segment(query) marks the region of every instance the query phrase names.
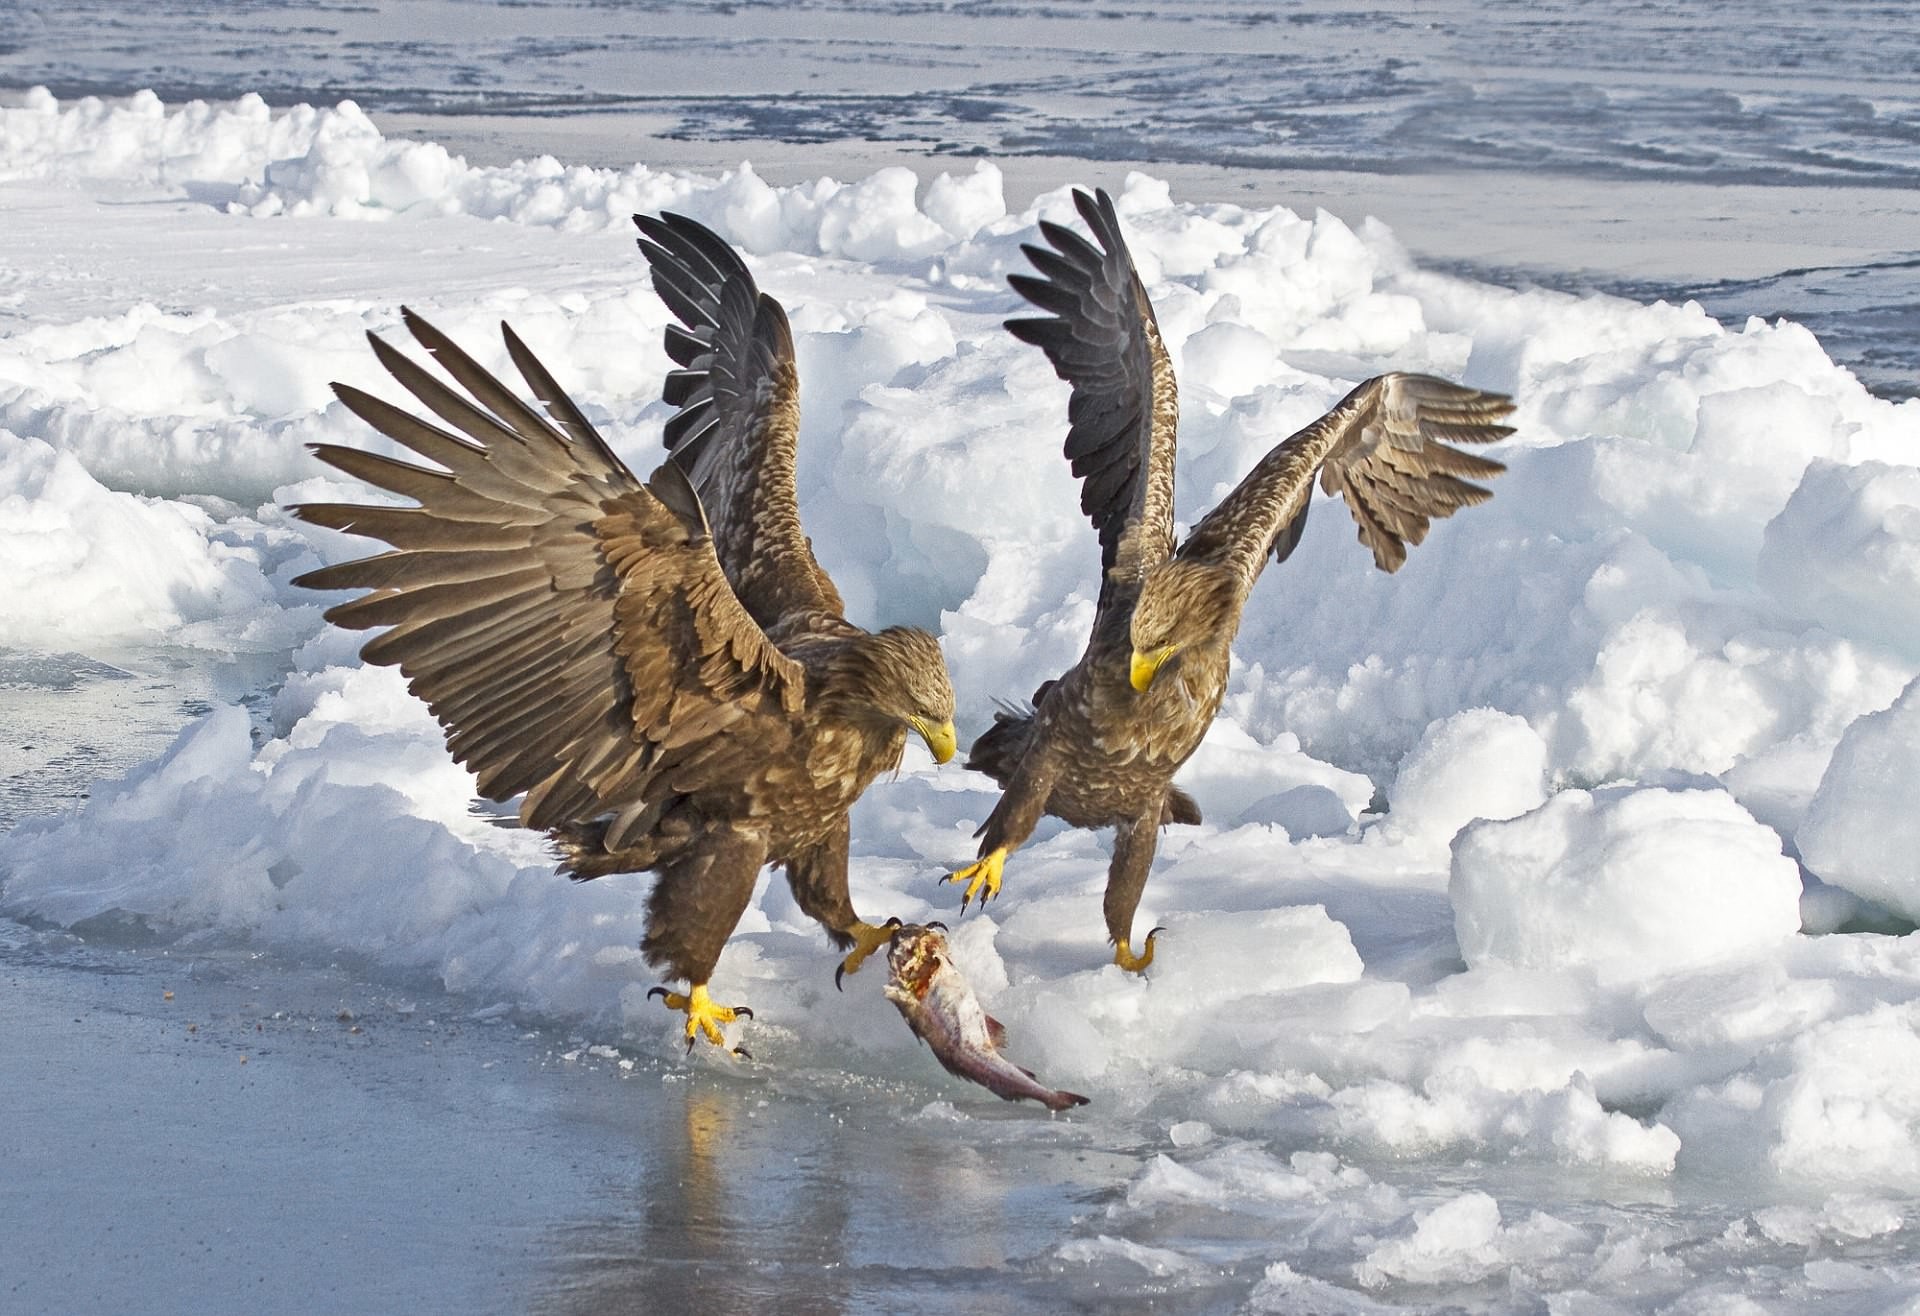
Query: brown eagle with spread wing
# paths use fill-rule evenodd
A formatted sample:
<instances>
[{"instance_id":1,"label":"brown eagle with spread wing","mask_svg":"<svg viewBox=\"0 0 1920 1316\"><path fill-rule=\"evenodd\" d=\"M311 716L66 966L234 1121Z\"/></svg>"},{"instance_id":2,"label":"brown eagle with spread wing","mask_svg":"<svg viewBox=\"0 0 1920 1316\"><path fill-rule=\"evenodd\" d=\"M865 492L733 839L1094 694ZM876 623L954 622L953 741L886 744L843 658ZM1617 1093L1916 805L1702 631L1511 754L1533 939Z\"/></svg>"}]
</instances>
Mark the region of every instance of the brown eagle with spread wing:
<instances>
[{"instance_id":1,"label":"brown eagle with spread wing","mask_svg":"<svg viewBox=\"0 0 1920 1316\"><path fill-rule=\"evenodd\" d=\"M362 648L367 663L397 665L446 730L449 752L476 773L480 794L497 801L520 796L519 822L551 836L573 878L653 870L643 954L688 984L685 993L654 989L686 1016L686 1036L722 1043L720 1025L752 1012L713 1003L705 986L765 864L783 865L798 905L824 926L853 969L890 934L858 917L848 894L848 809L877 775L897 767L910 728L942 763L954 754L953 693L936 639L918 628L865 632L844 619L840 596L814 559L796 509L797 380L788 318L725 242L691 219L636 217L658 293L684 325L667 328L667 352L680 367L666 378L668 460L642 485L512 330L502 325L508 352L544 416L416 314L403 312L407 327L464 393L371 334L375 356L440 424L341 384L334 389L350 410L431 466L332 445L314 445L321 460L416 505L308 504L294 509L306 521L387 541L393 551L309 572L296 582L313 589L370 591L326 613L344 628L389 628Z\"/></svg>"},{"instance_id":2,"label":"brown eagle with spread wing","mask_svg":"<svg viewBox=\"0 0 1920 1316\"><path fill-rule=\"evenodd\" d=\"M943 880L967 882L963 904L997 895L1005 859L1048 813L1081 828L1116 828L1103 909L1116 964L1138 972L1153 960L1155 932L1136 956L1130 934L1163 823L1199 823L1200 811L1171 778L1201 743L1226 690L1230 648L1248 595L1268 560L1283 561L1301 538L1316 471L1326 492L1343 496L1379 569L1392 573L1427 533L1429 521L1489 498L1490 492L1459 477L1493 477L1504 465L1441 442L1487 443L1509 435L1510 399L1419 374L1391 373L1361 383L1328 414L1275 447L1176 548L1173 509L1177 397L1172 367L1107 193L1074 192L1075 203L1099 246L1050 221L1040 226L1051 247L1022 247L1042 277L1011 275L1012 286L1048 315L1007 321L1011 333L1040 347L1071 388L1066 456L1083 483L1081 505L1099 534L1103 575L1092 636L1078 664L1037 691L1031 713L1002 713L972 747L967 765L990 774L1005 789L983 828L976 862Z\"/></svg>"}]
</instances>

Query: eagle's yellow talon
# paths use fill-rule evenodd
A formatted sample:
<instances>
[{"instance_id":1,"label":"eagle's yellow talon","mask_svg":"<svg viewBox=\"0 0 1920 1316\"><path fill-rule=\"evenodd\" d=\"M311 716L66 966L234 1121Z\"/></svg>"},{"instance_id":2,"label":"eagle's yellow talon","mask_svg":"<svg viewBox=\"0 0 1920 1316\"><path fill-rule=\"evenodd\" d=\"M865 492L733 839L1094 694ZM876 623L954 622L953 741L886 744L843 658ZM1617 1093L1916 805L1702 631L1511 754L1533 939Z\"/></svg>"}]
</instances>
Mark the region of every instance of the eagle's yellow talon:
<instances>
[{"instance_id":1,"label":"eagle's yellow talon","mask_svg":"<svg viewBox=\"0 0 1920 1316\"><path fill-rule=\"evenodd\" d=\"M967 881L961 908L963 913L968 905L977 899L980 907L984 908L986 901L998 896L1002 883L1002 870L1007 854L1006 848L996 848L970 865L943 878L941 882Z\"/></svg>"},{"instance_id":2,"label":"eagle's yellow talon","mask_svg":"<svg viewBox=\"0 0 1920 1316\"><path fill-rule=\"evenodd\" d=\"M843 959L835 974L836 988L841 989L843 976L857 972L871 954L890 943L896 929L901 926L901 920L895 917L878 926L859 921L845 932L855 941L854 949Z\"/></svg>"},{"instance_id":3,"label":"eagle's yellow talon","mask_svg":"<svg viewBox=\"0 0 1920 1316\"><path fill-rule=\"evenodd\" d=\"M1136 957L1126 942L1116 943L1113 962L1128 972L1143 973L1150 965L1154 958L1156 937L1163 929L1157 927L1147 934L1141 954Z\"/></svg>"},{"instance_id":4,"label":"eagle's yellow talon","mask_svg":"<svg viewBox=\"0 0 1920 1316\"><path fill-rule=\"evenodd\" d=\"M689 1050L702 1035L713 1045L726 1047L720 1026L742 1018L751 1019L754 1013L748 1008L723 1006L712 1001L704 984L696 984L684 995L657 986L648 992L649 999L657 994L667 1008L685 1012L687 1016L685 1031Z\"/></svg>"}]
</instances>

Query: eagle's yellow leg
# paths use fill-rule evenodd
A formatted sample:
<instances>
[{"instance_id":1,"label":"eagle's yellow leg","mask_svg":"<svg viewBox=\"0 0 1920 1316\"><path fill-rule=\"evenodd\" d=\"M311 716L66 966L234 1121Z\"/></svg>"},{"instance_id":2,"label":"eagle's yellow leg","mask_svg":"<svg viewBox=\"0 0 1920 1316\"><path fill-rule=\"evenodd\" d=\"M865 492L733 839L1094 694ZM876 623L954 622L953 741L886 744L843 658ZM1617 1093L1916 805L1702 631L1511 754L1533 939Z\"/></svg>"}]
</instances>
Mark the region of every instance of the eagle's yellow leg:
<instances>
[{"instance_id":1,"label":"eagle's yellow leg","mask_svg":"<svg viewBox=\"0 0 1920 1316\"><path fill-rule=\"evenodd\" d=\"M752 1019L754 1014L746 1006L732 1007L720 1005L710 999L705 983L693 985L686 995L657 987L648 992L650 997L658 993L667 1008L685 1012L687 1016L685 1030L689 1052L702 1034L712 1044L725 1047L721 1026L739 1018Z\"/></svg>"},{"instance_id":2,"label":"eagle's yellow leg","mask_svg":"<svg viewBox=\"0 0 1920 1316\"><path fill-rule=\"evenodd\" d=\"M1002 883L1002 871L1008 851L1003 847L995 849L968 866L943 878L942 882L966 881L967 885L960 910L964 912L968 904L977 899L982 909L987 900L998 896Z\"/></svg>"},{"instance_id":3,"label":"eagle's yellow leg","mask_svg":"<svg viewBox=\"0 0 1920 1316\"><path fill-rule=\"evenodd\" d=\"M1114 963L1129 972L1140 973L1145 971L1154 960L1156 937L1162 929L1156 928L1147 934L1141 955L1135 956L1132 952L1128 943L1120 942L1115 945Z\"/></svg>"},{"instance_id":4,"label":"eagle's yellow leg","mask_svg":"<svg viewBox=\"0 0 1920 1316\"><path fill-rule=\"evenodd\" d=\"M887 924L875 926L858 920L851 928L843 929L854 941L854 948L842 961L835 975L837 988L845 975L855 973L873 953L889 943L900 922L899 918L889 919Z\"/></svg>"}]
</instances>

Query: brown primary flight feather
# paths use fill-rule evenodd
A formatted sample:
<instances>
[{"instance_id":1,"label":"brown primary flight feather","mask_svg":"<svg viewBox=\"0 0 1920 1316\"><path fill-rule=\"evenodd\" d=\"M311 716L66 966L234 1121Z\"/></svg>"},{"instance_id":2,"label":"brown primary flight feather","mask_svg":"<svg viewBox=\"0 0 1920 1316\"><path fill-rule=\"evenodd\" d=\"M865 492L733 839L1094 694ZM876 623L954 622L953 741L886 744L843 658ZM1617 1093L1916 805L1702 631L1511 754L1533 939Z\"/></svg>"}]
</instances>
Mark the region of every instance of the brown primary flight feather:
<instances>
[{"instance_id":1,"label":"brown primary flight feather","mask_svg":"<svg viewBox=\"0 0 1920 1316\"><path fill-rule=\"evenodd\" d=\"M1316 471L1326 492L1343 497L1379 569L1394 572L1436 519L1491 496L1469 480L1502 472L1501 463L1447 445L1495 441L1508 435L1509 399L1424 375L1393 373L1367 380L1319 420L1275 447L1175 550L1172 502L1178 404L1172 370L1108 195L1075 191L1075 204L1096 242L1044 220L1040 230L1052 247L1022 247L1042 277L1010 275L1011 286L1049 315L1007 321L1011 333L1042 348L1071 391L1065 452L1083 483L1082 502L1102 545L1103 584L1088 647L1077 665L1036 692L1032 713L1002 712L970 750L968 765L991 774L1005 789L981 831L978 862L955 875L982 901L998 890L1000 866L1046 813L1080 827L1117 829L1104 907L1118 963L1142 969L1152 957L1152 935L1138 957L1131 949L1131 925L1153 858L1157 827L1168 822L1199 822L1199 810L1170 780L1199 745L1224 696L1230 649L1247 598L1266 562L1284 560L1301 538Z\"/></svg>"},{"instance_id":2,"label":"brown primary flight feather","mask_svg":"<svg viewBox=\"0 0 1920 1316\"><path fill-rule=\"evenodd\" d=\"M446 730L449 748L489 799L520 798L519 821L554 838L574 878L653 869L644 954L691 984L697 1001L765 863L784 864L799 904L844 947L872 929L856 915L847 892L847 810L876 775L897 766L908 729L920 730L941 760L952 754L952 692L936 640L911 627L868 633L851 624L802 535L792 486L798 391L786 316L721 240L687 218L642 219L657 286L687 327L669 329L672 457L643 486L510 328L503 327L508 353L546 414L536 410L420 317L403 311L406 325L458 388L376 337L379 361L440 424L342 384L335 390L350 409L428 465L333 445L315 445L321 459L414 505L309 504L293 509L307 521L385 540L393 551L308 572L296 582L313 589L369 591L326 614L347 628L388 627L362 648L367 662L398 665Z\"/></svg>"}]
</instances>

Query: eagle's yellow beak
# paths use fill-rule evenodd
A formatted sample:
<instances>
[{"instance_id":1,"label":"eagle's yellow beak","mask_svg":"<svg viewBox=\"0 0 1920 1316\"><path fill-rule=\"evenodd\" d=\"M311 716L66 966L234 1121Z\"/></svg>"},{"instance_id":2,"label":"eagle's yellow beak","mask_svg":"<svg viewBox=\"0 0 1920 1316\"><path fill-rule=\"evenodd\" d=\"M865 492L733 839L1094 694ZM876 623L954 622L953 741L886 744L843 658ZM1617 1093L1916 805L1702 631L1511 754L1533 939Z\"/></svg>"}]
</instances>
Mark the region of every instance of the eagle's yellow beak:
<instances>
[{"instance_id":1,"label":"eagle's yellow beak","mask_svg":"<svg viewBox=\"0 0 1920 1316\"><path fill-rule=\"evenodd\" d=\"M924 739L936 763L943 764L953 758L957 747L957 732L951 719L936 725L924 719L914 718L909 725Z\"/></svg>"},{"instance_id":2,"label":"eagle's yellow beak","mask_svg":"<svg viewBox=\"0 0 1920 1316\"><path fill-rule=\"evenodd\" d=\"M1130 668L1130 683L1137 692L1144 693L1149 689L1158 671L1180 646L1170 644L1148 652L1143 652L1137 649L1132 652Z\"/></svg>"}]
</instances>

